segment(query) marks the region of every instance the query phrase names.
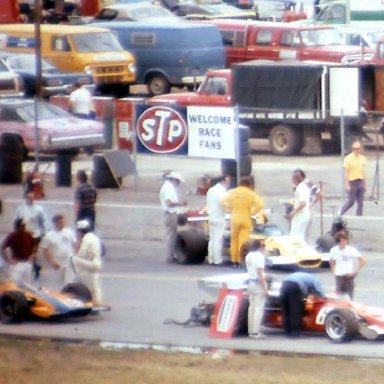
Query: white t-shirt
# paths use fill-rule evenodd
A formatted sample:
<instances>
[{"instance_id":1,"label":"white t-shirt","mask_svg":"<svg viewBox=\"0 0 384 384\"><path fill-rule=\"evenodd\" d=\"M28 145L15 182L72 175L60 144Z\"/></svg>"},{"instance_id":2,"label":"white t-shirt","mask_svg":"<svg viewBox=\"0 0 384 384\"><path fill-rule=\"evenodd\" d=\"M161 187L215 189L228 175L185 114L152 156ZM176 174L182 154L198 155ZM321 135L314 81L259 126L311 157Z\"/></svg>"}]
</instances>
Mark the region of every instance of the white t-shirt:
<instances>
[{"instance_id":1,"label":"white t-shirt","mask_svg":"<svg viewBox=\"0 0 384 384\"><path fill-rule=\"evenodd\" d=\"M26 226L27 230L31 232L34 238L41 237L47 229L48 226L46 217L45 212L42 206L35 204L29 205L24 203L18 207L16 211L16 218L21 218L26 221Z\"/></svg>"},{"instance_id":2,"label":"white t-shirt","mask_svg":"<svg viewBox=\"0 0 384 384\"><path fill-rule=\"evenodd\" d=\"M61 265L65 266L71 256L72 257L74 254L74 248L76 241L75 235L72 230L68 228L64 228L59 231L54 229L48 232L44 238L42 242L42 248L49 250L53 258L58 261Z\"/></svg>"},{"instance_id":3,"label":"white t-shirt","mask_svg":"<svg viewBox=\"0 0 384 384\"><path fill-rule=\"evenodd\" d=\"M73 113L83 114L87 115L90 113L92 106L92 97L90 93L86 88L82 87L80 87L74 91L70 94L70 98L71 109Z\"/></svg>"},{"instance_id":4,"label":"white t-shirt","mask_svg":"<svg viewBox=\"0 0 384 384\"><path fill-rule=\"evenodd\" d=\"M167 212L177 212L178 208L179 207L169 207L166 202L168 200L172 202L173 203L178 203L179 201L177 190L175 186L173 185L171 181L167 180L163 183L163 184L160 190L159 196L161 205L164 211Z\"/></svg>"},{"instance_id":5,"label":"white t-shirt","mask_svg":"<svg viewBox=\"0 0 384 384\"><path fill-rule=\"evenodd\" d=\"M210 222L221 222L225 220L225 213L219 201L226 195L227 191L221 183L217 183L217 184L210 188L207 193L206 199L209 218Z\"/></svg>"},{"instance_id":6,"label":"white t-shirt","mask_svg":"<svg viewBox=\"0 0 384 384\"><path fill-rule=\"evenodd\" d=\"M294 209L295 209L303 202L305 203L305 207L298 211L295 215L296 218L306 218L310 216L310 190L308 186L305 182L300 182L297 186L295 190L294 197Z\"/></svg>"},{"instance_id":7,"label":"white t-shirt","mask_svg":"<svg viewBox=\"0 0 384 384\"><path fill-rule=\"evenodd\" d=\"M337 246L333 247L330 251L330 260L333 260L335 263L335 276L341 276L345 275L349 273L354 273L358 264L358 260L361 256L359 252L356 248L346 245L342 250Z\"/></svg>"},{"instance_id":8,"label":"white t-shirt","mask_svg":"<svg viewBox=\"0 0 384 384\"><path fill-rule=\"evenodd\" d=\"M257 269L264 269L265 267L265 258L263 254L259 251L253 251L255 252L250 252L247 254L245 259L246 267L248 273L249 279L257 279Z\"/></svg>"}]
</instances>

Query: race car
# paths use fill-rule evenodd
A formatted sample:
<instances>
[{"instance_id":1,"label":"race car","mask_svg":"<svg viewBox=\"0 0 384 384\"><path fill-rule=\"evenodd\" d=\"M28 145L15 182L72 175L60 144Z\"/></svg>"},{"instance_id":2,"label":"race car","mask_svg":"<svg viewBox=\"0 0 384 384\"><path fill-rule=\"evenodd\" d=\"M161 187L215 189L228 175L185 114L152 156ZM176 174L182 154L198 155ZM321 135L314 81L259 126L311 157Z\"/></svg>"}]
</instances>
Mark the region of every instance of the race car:
<instances>
[{"instance_id":1,"label":"race car","mask_svg":"<svg viewBox=\"0 0 384 384\"><path fill-rule=\"evenodd\" d=\"M249 240L256 239L261 239L265 240L265 253L267 261L267 266L273 268L301 269L316 268L322 266L327 260L329 255L324 253L322 254L302 240L290 236L284 235L283 231L276 225L265 222L265 210L252 218L253 225ZM209 238L207 225L208 217L204 211L194 210L190 210L181 214L179 222L182 228L178 231L176 240L175 253L177 260L182 264L198 264L204 262L206 256L208 251L208 242ZM230 234L229 225L229 214L228 217L228 227L224 234L223 243L223 256L229 260ZM249 242L244 244L241 252L243 260L248 251Z\"/></svg>"},{"instance_id":2,"label":"race car","mask_svg":"<svg viewBox=\"0 0 384 384\"><path fill-rule=\"evenodd\" d=\"M40 289L30 286L21 287L11 281L7 281L0 284L0 318L3 323L20 323L32 316L43 319L50 319L69 316L85 316L92 312L104 310L107 308L99 307L95 307L92 301L92 296L88 288L84 285L80 283L70 283L64 286L60 292L46 289Z\"/></svg>"},{"instance_id":3,"label":"race car","mask_svg":"<svg viewBox=\"0 0 384 384\"><path fill-rule=\"evenodd\" d=\"M384 336L384 310L379 308L362 305L355 303L347 298L325 297L326 298L312 297L314 298L304 300L304 314L301 326L302 331L322 334L326 334L331 341L335 343L339 343L349 341L359 336L369 340L375 340ZM248 306L247 289L248 275L245 273L205 277L198 280L198 286L211 295L218 297L220 290L224 289L228 290L228 296L235 290L243 290L241 307L244 308ZM263 325L267 327L283 329L282 314L282 309L279 294L281 283L276 282L272 284L266 300L264 312ZM215 313L221 313L231 309L225 308L216 308ZM243 324L248 323L245 318L237 320ZM247 310L241 310L242 316L247 316ZM224 305L231 301L223 300ZM221 304L218 301L217 306Z\"/></svg>"}]
</instances>

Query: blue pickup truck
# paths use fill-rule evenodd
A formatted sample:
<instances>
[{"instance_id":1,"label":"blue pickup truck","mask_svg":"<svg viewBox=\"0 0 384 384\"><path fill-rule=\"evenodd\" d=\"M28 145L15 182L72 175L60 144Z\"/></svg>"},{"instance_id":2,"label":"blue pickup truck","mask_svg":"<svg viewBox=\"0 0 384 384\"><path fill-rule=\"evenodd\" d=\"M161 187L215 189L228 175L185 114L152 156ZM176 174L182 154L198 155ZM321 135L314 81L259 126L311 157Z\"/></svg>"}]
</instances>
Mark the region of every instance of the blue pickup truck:
<instances>
[{"instance_id":1,"label":"blue pickup truck","mask_svg":"<svg viewBox=\"0 0 384 384\"><path fill-rule=\"evenodd\" d=\"M116 34L123 48L133 53L136 58L138 84L146 84L150 95L158 95L170 92L171 85L180 87L197 83L202 80L206 71L213 68L223 68L225 63L225 55L220 33L216 27L211 25L203 25L180 21L170 23L154 22L111 21L104 23L96 23L101 27L108 28Z\"/></svg>"}]
</instances>

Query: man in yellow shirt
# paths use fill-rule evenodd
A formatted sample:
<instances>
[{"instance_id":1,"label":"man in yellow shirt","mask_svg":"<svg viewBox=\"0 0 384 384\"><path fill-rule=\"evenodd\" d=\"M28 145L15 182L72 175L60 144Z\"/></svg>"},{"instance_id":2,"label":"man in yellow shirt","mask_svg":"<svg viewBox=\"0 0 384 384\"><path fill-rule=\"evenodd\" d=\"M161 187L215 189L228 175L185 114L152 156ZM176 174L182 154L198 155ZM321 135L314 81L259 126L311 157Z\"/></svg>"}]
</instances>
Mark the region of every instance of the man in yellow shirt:
<instances>
[{"instance_id":1,"label":"man in yellow shirt","mask_svg":"<svg viewBox=\"0 0 384 384\"><path fill-rule=\"evenodd\" d=\"M361 153L361 142L355 141L352 145L352 152L344 158L344 167L346 171L346 188L348 195L348 199L339 212L339 216L341 216L357 202L356 216L363 216L363 204L366 187L365 180L365 174L366 158Z\"/></svg>"},{"instance_id":2,"label":"man in yellow shirt","mask_svg":"<svg viewBox=\"0 0 384 384\"><path fill-rule=\"evenodd\" d=\"M256 192L252 188L253 186L250 177L245 177L240 180L238 187L231 190L222 198L220 202L224 209L226 211L231 213L230 227L230 239L231 237L230 249L231 261L234 267L240 267L241 257L240 250L244 242L248 240L252 225L251 216L263 209L263 202Z\"/></svg>"}]
</instances>

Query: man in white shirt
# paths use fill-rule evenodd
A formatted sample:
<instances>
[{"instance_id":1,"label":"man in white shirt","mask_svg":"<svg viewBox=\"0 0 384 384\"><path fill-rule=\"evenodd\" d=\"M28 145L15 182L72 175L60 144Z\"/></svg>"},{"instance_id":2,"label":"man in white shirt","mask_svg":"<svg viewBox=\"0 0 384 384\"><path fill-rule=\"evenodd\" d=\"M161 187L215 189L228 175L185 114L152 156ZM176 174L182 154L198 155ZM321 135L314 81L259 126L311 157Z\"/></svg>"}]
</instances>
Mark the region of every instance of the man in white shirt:
<instances>
[{"instance_id":1,"label":"man in white shirt","mask_svg":"<svg viewBox=\"0 0 384 384\"><path fill-rule=\"evenodd\" d=\"M330 266L336 281L336 295L342 295L347 294L353 301L354 287L354 280L356 276L366 263L366 260L361 255L357 249L348 245L348 234L344 232L340 232L336 237L337 245L330 250Z\"/></svg>"},{"instance_id":2,"label":"man in white shirt","mask_svg":"<svg viewBox=\"0 0 384 384\"><path fill-rule=\"evenodd\" d=\"M226 195L230 182L229 176L222 176L215 185L208 190L206 198L207 210L209 217L208 221L209 227L208 259L209 264L221 265L223 263L222 254L222 249L223 237L226 223L225 222L225 212L220 203L221 199Z\"/></svg>"},{"instance_id":3,"label":"man in white shirt","mask_svg":"<svg viewBox=\"0 0 384 384\"><path fill-rule=\"evenodd\" d=\"M87 220L82 220L77 222L76 226L79 236L80 246L76 255L71 258L74 271L80 279L80 281L88 287L92 294L93 300L94 303L100 305L102 302L102 295L99 276L102 265L101 257L102 249L101 241L91 230L91 223Z\"/></svg>"},{"instance_id":4,"label":"man in white shirt","mask_svg":"<svg viewBox=\"0 0 384 384\"><path fill-rule=\"evenodd\" d=\"M180 201L178 188L183 179L179 172L173 171L167 174L164 182L160 190L159 196L161 205L165 215L164 222L166 231L165 236L165 253L167 262L171 263L176 261L175 254L175 245L177 233L177 221L178 217L177 214L178 208L187 205L187 201Z\"/></svg>"},{"instance_id":5,"label":"man in white shirt","mask_svg":"<svg viewBox=\"0 0 384 384\"><path fill-rule=\"evenodd\" d=\"M292 179L293 184L295 188L294 199L294 203L293 210L287 215L291 220L291 224L290 235L296 238L304 241L307 230L308 225L310 221L310 190L308 186L305 181L305 173L300 169L298 169L293 172Z\"/></svg>"},{"instance_id":6,"label":"man in white shirt","mask_svg":"<svg viewBox=\"0 0 384 384\"><path fill-rule=\"evenodd\" d=\"M80 118L88 119L91 118L91 113L94 109L91 93L80 83L77 80L73 85L74 89L69 98L70 110L72 114Z\"/></svg>"},{"instance_id":7,"label":"man in white shirt","mask_svg":"<svg viewBox=\"0 0 384 384\"><path fill-rule=\"evenodd\" d=\"M265 337L260 331L264 310L265 299L268 293L268 287L265 276L265 258L262 252L264 245L263 241L255 238L250 245L250 250L245 259L249 282L248 283L249 306L248 313L248 333L250 337L258 339Z\"/></svg>"},{"instance_id":8,"label":"man in white shirt","mask_svg":"<svg viewBox=\"0 0 384 384\"><path fill-rule=\"evenodd\" d=\"M47 259L48 263L55 271L54 282L55 288L61 288L67 283L71 281L72 276L70 266L70 258L74 255L75 251L76 237L72 230L65 227L64 216L59 214L52 217L53 229L48 232L43 239L42 244L42 248L43 256Z\"/></svg>"}]
</instances>

